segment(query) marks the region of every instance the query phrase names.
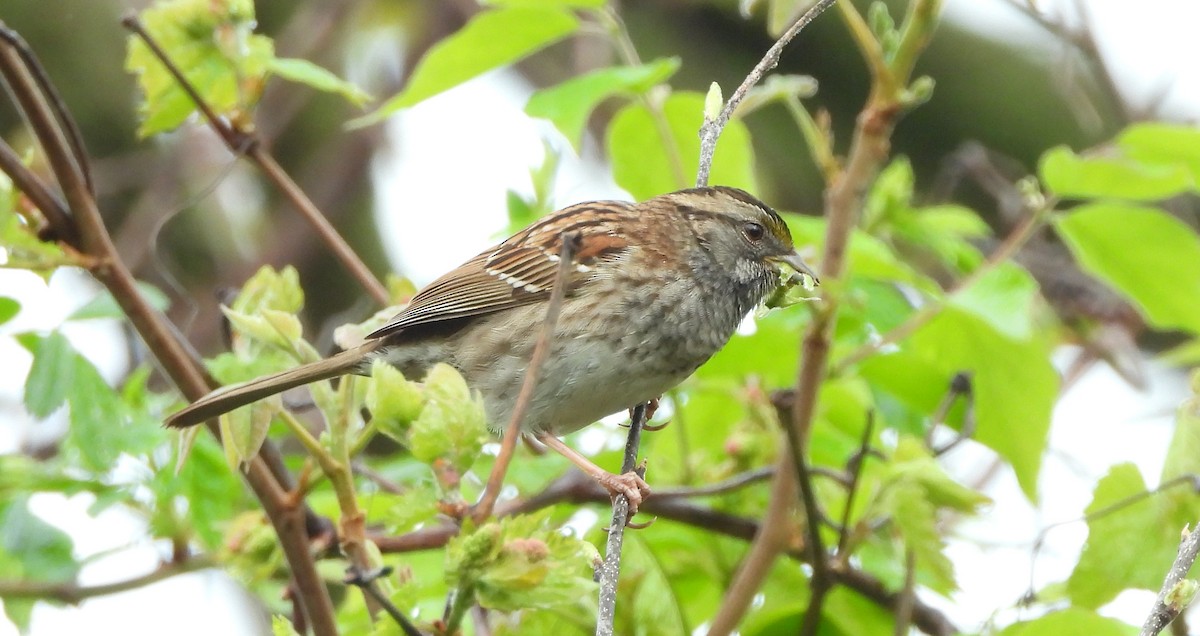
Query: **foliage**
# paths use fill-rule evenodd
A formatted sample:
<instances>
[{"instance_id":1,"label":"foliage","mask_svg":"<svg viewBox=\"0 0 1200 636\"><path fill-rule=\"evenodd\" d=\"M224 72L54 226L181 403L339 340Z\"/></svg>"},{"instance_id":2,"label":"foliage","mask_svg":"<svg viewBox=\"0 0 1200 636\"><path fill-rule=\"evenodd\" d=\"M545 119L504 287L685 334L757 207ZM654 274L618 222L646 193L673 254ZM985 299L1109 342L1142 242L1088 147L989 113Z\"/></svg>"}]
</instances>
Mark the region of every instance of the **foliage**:
<instances>
[{"instance_id":1,"label":"foliage","mask_svg":"<svg viewBox=\"0 0 1200 636\"><path fill-rule=\"evenodd\" d=\"M113 386L57 326L10 333L33 357L22 398L26 413L38 421L67 414L68 428L52 457L0 456L0 591L25 582L72 584L83 566L68 534L38 518L29 501L44 494L87 497L93 514L115 505L144 521L150 536L179 549L211 556L274 612L273 634L295 634L280 595L289 567L271 526L237 474L267 441L298 441L305 454L287 463L304 478L295 494L362 548L328 560L326 574L335 586L345 562L391 568L377 583L385 596L424 629L455 634L473 603L492 610L494 633L592 634L596 611L591 570L604 536L601 524L578 520L579 504L559 502L532 513L476 522L462 513L477 498L494 460L479 398L452 367L440 364L416 379L380 363L365 377L311 385L313 409L300 420L276 397L221 417L222 447L207 434L188 439L171 462L176 436L158 423L181 402L142 364ZM1075 327L1054 313L1043 282L990 242L991 228L977 210L958 204L923 205L913 167L897 156L872 180L849 242L847 272L818 291L838 300L829 375L820 387L808 459L836 479L815 482L823 521L789 517L786 531L799 538L812 522L841 562L895 592L911 584L948 599L962 583L945 546L957 520L978 516L990 500L949 473L933 434L961 434L988 449L1012 472L1029 501L1055 486L1038 480L1061 382L1050 358ZM353 125L367 125L496 68L521 61L597 25L622 59L535 92L525 112L548 121L578 150L589 130L601 138L616 183L639 199L690 185L699 156L706 96L669 84L682 62L673 56L642 63L624 45L628 37L613 7L599 0L494 0L418 61L405 88ZM1046 228L1067 246L1083 270L1108 285L1152 327L1186 335L1179 359L1200 359L1200 236L1161 205L1164 198L1197 191L1200 180L1200 133L1191 128L1141 123L1090 152L1053 147L1043 156L1037 178L1023 183L1030 233L1013 233L1014 246ZM772 392L795 385L801 337L823 309L809 297L789 297L799 305L757 314L753 335L740 335L669 398L672 426L645 439L654 487L701 487L771 465L786 451ZM1031 598L1069 603L1039 617L992 629L999 634L1130 633L1129 627L1096 611L1127 589L1157 589L1183 526L1200 516L1200 500L1181 487L1148 493L1147 479L1132 464L1117 464L1096 485L1086 521L1089 537L1072 575ZM770 503L767 484L751 480L737 490L693 497L709 521L663 520L628 537L617 606L619 634L693 633L711 620L745 552L745 538L720 523L761 521ZM365 93L307 61L275 58L273 40L257 31L251 0L173 0L145 10L141 19L219 115L248 127L266 82L274 75L363 102ZM223 384L237 382L319 359L318 347L305 338L304 290L296 270L262 268L222 310L230 328L230 350L207 360L208 371ZM5 179L0 182L0 264L46 276L65 267L88 267L73 251L37 239L38 212ZM776 562L741 630L745 635L794 633L808 612L812 569L793 558ZM126 59L144 98L140 135L155 135L183 125L195 106L143 43L133 39ZM838 586L822 605L823 634L890 634L898 616L867 589ZM712 168L712 181L758 191L757 149L768 140L754 139L743 108L723 132ZM1193 394L1181 407L1160 483L1181 482L1200 471L1200 398ZM566 468L562 459L522 452L505 482L524 499L537 495ZM557 158L550 153L532 172L534 199L508 198L513 225L525 225L549 211ZM886 64L907 64L906 32L879 3L863 22ZM339 595L338 622L347 632L400 633L386 619L371 627L362 594ZM384 539L454 525L446 546L412 553L380 553ZM827 219L784 212L798 245L819 254L829 228ZM786 143L793 153L805 142L818 165L833 154L809 116ZM811 81L760 89L756 108L809 96ZM111 295L101 295L67 324L118 315ZM25 626L34 600L16 593L3 602L8 619ZM895 88L908 109L929 98L930 81ZM772 28L796 10L797 2L769 2ZM0 296L0 326L21 315L21 303ZM163 306L165 295L146 285L139 292ZM375 315L349 330L361 334L379 323ZM968 399L950 387L968 375ZM603 451L596 461L614 467L617 455Z\"/></svg>"}]
</instances>

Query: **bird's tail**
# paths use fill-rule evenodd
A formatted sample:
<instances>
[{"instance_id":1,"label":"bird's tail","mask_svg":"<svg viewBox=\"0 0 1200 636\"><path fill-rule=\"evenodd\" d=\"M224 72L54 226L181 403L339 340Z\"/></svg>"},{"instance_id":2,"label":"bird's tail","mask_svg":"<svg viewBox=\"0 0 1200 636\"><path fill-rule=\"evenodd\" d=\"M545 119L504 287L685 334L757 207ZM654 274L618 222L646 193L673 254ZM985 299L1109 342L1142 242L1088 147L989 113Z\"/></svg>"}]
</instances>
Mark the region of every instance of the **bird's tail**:
<instances>
[{"instance_id":1,"label":"bird's tail","mask_svg":"<svg viewBox=\"0 0 1200 636\"><path fill-rule=\"evenodd\" d=\"M362 366L366 357L380 347L382 339L372 339L361 345L320 360L274 374L219 388L167 418L166 426L173 428L183 428L193 426L242 406L298 386L355 372Z\"/></svg>"}]
</instances>

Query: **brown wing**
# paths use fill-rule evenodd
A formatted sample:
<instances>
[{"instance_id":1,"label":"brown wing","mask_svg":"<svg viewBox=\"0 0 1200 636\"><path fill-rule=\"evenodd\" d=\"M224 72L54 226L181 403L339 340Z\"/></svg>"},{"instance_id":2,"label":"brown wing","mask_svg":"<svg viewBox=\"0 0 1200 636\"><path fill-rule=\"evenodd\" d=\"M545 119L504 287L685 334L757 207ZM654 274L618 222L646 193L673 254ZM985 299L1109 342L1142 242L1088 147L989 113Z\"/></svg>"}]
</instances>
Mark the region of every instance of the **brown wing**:
<instances>
[{"instance_id":1,"label":"brown wing","mask_svg":"<svg viewBox=\"0 0 1200 636\"><path fill-rule=\"evenodd\" d=\"M574 258L575 268L569 283L573 289L593 276L596 268L629 248L629 243L616 229L621 218L627 215L632 206L624 202L602 201L574 205L546 217L492 249L480 254L439 278L418 293L406 308L385 326L370 334L367 338L378 338L415 326L496 312L549 298L557 273L563 232L579 232L581 242Z\"/></svg>"}]
</instances>

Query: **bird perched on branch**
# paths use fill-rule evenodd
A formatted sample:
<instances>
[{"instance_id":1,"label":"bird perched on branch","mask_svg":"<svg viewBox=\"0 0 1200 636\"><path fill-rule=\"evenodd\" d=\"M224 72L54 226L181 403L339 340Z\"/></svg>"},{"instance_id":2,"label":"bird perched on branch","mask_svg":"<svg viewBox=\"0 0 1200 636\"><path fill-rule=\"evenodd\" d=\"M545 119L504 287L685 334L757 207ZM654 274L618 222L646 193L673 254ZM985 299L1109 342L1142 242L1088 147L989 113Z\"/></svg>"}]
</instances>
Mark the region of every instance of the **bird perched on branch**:
<instances>
[{"instance_id":1,"label":"bird perched on branch","mask_svg":"<svg viewBox=\"0 0 1200 636\"><path fill-rule=\"evenodd\" d=\"M743 190L717 186L676 191L636 204L613 201L581 202L550 215L434 281L416 295L404 310L360 345L323 360L214 391L167 419L168 427L189 427L241 406L303 384L347 374L368 374L374 360L384 359L410 377L419 377L436 362L450 363L482 395L489 428L500 432L509 422L556 282L564 236L575 237L567 285L544 365L540 371L520 430L563 454L611 492L626 495L633 511L650 489L635 472L614 476L556 439L611 414L651 400L684 380L726 343L742 319L784 280L781 264L797 275L815 276L796 251L788 227L776 212Z\"/></svg>"}]
</instances>

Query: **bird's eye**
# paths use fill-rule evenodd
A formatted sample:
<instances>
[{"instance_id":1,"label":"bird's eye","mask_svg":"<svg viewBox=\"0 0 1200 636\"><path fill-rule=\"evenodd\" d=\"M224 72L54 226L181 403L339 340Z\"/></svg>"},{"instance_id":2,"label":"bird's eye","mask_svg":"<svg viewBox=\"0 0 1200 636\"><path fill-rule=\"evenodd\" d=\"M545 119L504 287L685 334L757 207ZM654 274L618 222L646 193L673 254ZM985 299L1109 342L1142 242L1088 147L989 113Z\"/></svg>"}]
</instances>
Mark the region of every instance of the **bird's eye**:
<instances>
[{"instance_id":1,"label":"bird's eye","mask_svg":"<svg viewBox=\"0 0 1200 636\"><path fill-rule=\"evenodd\" d=\"M757 242L764 238L766 231L763 225L755 222L746 222L743 227L743 231L746 237L752 241Z\"/></svg>"}]
</instances>

